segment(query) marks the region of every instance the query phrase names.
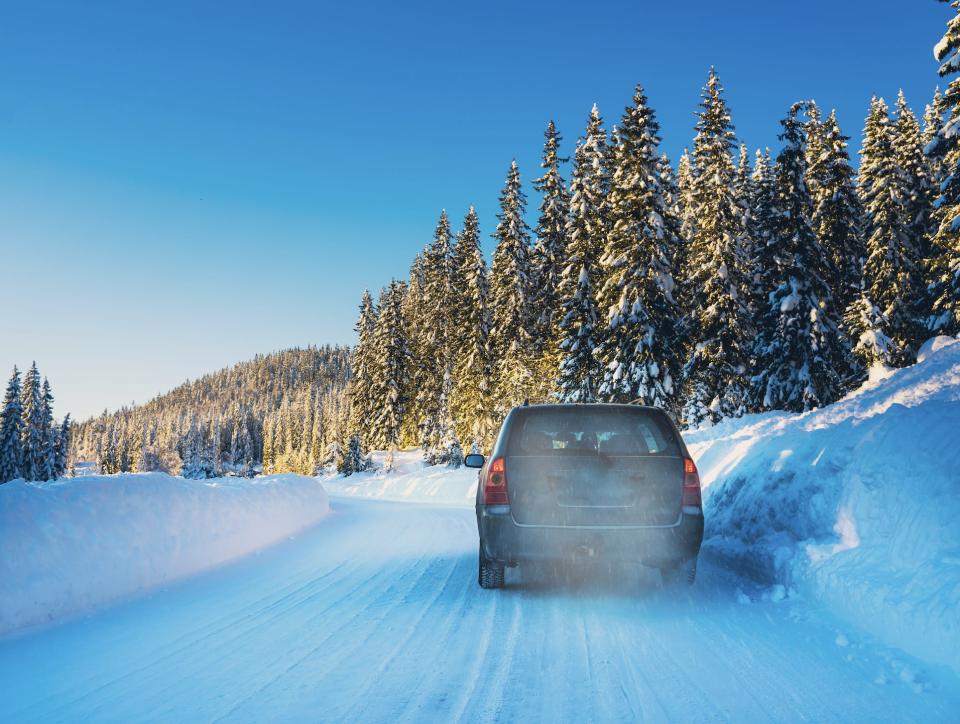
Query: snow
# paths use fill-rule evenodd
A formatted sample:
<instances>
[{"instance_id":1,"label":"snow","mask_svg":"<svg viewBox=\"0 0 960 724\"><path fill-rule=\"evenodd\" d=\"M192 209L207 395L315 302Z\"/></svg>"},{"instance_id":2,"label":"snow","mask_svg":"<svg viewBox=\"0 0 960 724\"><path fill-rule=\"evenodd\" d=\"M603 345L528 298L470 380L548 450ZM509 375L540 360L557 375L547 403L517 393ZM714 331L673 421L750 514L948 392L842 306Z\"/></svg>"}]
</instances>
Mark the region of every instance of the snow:
<instances>
[{"instance_id":1,"label":"snow","mask_svg":"<svg viewBox=\"0 0 960 724\"><path fill-rule=\"evenodd\" d=\"M568 569L559 576L524 568L508 570L506 590L484 591L476 583L476 522L470 508L332 497L333 514L324 522L266 551L90 617L0 641L0 722L82 721L277 722L296 721L546 721L951 721L960 707L960 678L893 649L834 619L788 588L759 588L705 562L691 591L661 589L658 577L643 570ZM847 648L835 644L840 630L849 639Z\"/></svg>"},{"instance_id":2,"label":"snow","mask_svg":"<svg viewBox=\"0 0 960 724\"><path fill-rule=\"evenodd\" d=\"M698 466L705 489L705 555L757 580L794 587L841 618L918 657L960 670L960 481L960 346L955 339L937 338L922 346L921 362L909 368L870 375L872 380L840 402L802 415L771 413L748 416L685 435Z\"/></svg>"},{"instance_id":3,"label":"snow","mask_svg":"<svg viewBox=\"0 0 960 724\"><path fill-rule=\"evenodd\" d=\"M24 627L83 614L114 601L151 590L234 559L282 540L325 517L330 509L323 485L313 478L287 474L252 479L234 478L188 480L159 473L80 477L45 483L8 482L0 487L0 634Z\"/></svg>"},{"instance_id":4,"label":"snow","mask_svg":"<svg viewBox=\"0 0 960 724\"><path fill-rule=\"evenodd\" d=\"M323 483L332 495L373 498L392 501L425 502L474 507L478 474L476 469L462 467L455 470L445 466L428 466L424 463L422 450L396 451L392 471L384 470L385 452L372 452L373 470L345 477L341 475L329 475L323 478Z\"/></svg>"}]
</instances>

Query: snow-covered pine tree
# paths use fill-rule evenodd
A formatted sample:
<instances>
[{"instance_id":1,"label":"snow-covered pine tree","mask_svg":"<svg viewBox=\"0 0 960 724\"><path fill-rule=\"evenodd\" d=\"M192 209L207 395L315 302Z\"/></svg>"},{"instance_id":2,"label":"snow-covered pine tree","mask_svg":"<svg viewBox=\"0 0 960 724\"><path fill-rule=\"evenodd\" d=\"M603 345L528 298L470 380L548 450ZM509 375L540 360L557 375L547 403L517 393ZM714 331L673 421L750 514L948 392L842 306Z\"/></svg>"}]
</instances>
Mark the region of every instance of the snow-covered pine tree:
<instances>
[{"instance_id":1,"label":"snow-covered pine tree","mask_svg":"<svg viewBox=\"0 0 960 724\"><path fill-rule=\"evenodd\" d=\"M755 329L762 311L766 309L766 294L764 290L764 277L763 270L775 248L775 237L777 221L776 202L776 188L769 148L763 153L758 148L755 152L751 181L750 213L745 233L749 238L748 250L751 255L748 265L749 272L746 276L747 292L747 307Z\"/></svg>"},{"instance_id":2,"label":"snow-covered pine tree","mask_svg":"<svg viewBox=\"0 0 960 724\"><path fill-rule=\"evenodd\" d=\"M865 294L861 293L847 308L844 317L844 327L853 344L852 355L864 371L875 365L890 367L899 354L894 342L882 331L889 325L881 312Z\"/></svg>"},{"instance_id":3,"label":"snow-covered pine tree","mask_svg":"<svg viewBox=\"0 0 960 724\"><path fill-rule=\"evenodd\" d=\"M22 411L20 377L20 371L14 367L5 392L3 407L0 411L0 484L19 478L22 474Z\"/></svg>"},{"instance_id":4,"label":"snow-covered pine tree","mask_svg":"<svg viewBox=\"0 0 960 724\"><path fill-rule=\"evenodd\" d=\"M262 469L263 474L268 474L272 473L275 459L274 440L274 414L268 414L264 421L263 428Z\"/></svg>"},{"instance_id":5,"label":"snow-covered pine tree","mask_svg":"<svg viewBox=\"0 0 960 724\"><path fill-rule=\"evenodd\" d=\"M368 467L368 460L361 443L360 437L355 434L349 437L346 453L343 457L337 471L345 476L349 476L355 473L365 471Z\"/></svg>"},{"instance_id":6,"label":"snow-covered pine tree","mask_svg":"<svg viewBox=\"0 0 960 724\"><path fill-rule=\"evenodd\" d=\"M943 164L943 175L936 204L933 244L936 253L931 265L931 282L932 312L927 327L937 334L960 335L960 132L960 77L953 77L943 97L942 105L947 118L934 140L927 146L926 153L933 162ZM934 54L940 65L938 74L942 77L955 76L960 70L960 0L950 2L956 13L948 22L946 31L934 49Z\"/></svg>"},{"instance_id":7,"label":"snow-covered pine tree","mask_svg":"<svg viewBox=\"0 0 960 724\"><path fill-rule=\"evenodd\" d=\"M44 376L41 389L41 439L40 472L39 480L48 481L56 478L56 429L54 425L53 408L54 400L48 379Z\"/></svg>"},{"instance_id":8,"label":"snow-covered pine tree","mask_svg":"<svg viewBox=\"0 0 960 724\"><path fill-rule=\"evenodd\" d=\"M530 398L537 386L533 378L536 370L535 340L536 312L532 305L533 295L530 273L530 238L529 229L524 219L526 200L522 190L519 170L515 159L511 164L500 200L497 226L493 238L498 242L494 251L490 283L492 371L495 413L499 419L512 407Z\"/></svg>"},{"instance_id":9,"label":"snow-covered pine tree","mask_svg":"<svg viewBox=\"0 0 960 724\"><path fill-rule=\"evenodd\" d=\"M68 467L68 459L70 447L71 425L70 415L68 412L65 416L59 428L56 433L55 442L55 457L54 478L58 479L62 477L66 474Z\"/></svg>"},{"instance_id":10,"label":"snow-covered pine tree","mask_svg":"<svg viewBox=\"0 0 960 724\"><path fill-rule=\"evenodd\" d=\"M894 146L894 132L891 126L886 104L882 99L873 98L865 125L859 177L859 191L864 211L867 256L864 267L864 289L869 300L879 308L887 324L883 332L895 342L899 355L893 362L899 367L915 361L918 339L922 337L921 310L917 302L923 299L922 281L918 264L918 251L913 244L901 197L906 191Z\"/></svg>"},{"instance_id":11,"label":"snow-covered pine tree","mask_svg":"<svg viewBox=\"0 0 960 724\"><path fill-rule=\"evenodd\" d=\"M453 323L452 327L457 353L454 358L453 381L451 396L451 410L458 439L488 450L496 431L491 413L490 364L489 338L490 318L488 303L489 283L487 267L480 245L479 219L472 205L464 220L463 228L458 235L453 249L451 266Z\"/></svg>"},{"instance_id":12,"label":"snow-covered pine tree","mask_svg":"<svg viewBox=\"0 0 960 724\"><path fill-rule=\"evenodd\" d=\"M359 316L354 328L358 336L351 367L351 376L347 393L350 400L350 430L361 436L361 440L368 440L368 425L374 412L378 406L378 401L374 398L373 391L372 369L375 352L373 344L373 336L378 314L369 291L365 289L361 299Z\"/></svg>"},{"instance_id":13,"label":"snow-covered pine tree","mask_svg":"<svg viewBox=\"0 0 960 724\"><path fill-rule=\"evenodd\" d=\"M829 263L829 275L826 279L833 293L838 310L843 310L858 296L862 285L862 270L866 253L861 226L862 209L854 181L855 173L851 165L847 145L848 138L842 134L834 110L825 120L817 123L811 118L806 125L808 137L816 140L817 153L807 150L807 179L813 202L812 225Z\"/></svg>"},{"instance_id":14,"label":"snow-covered pine tree","mask_svg":"<svg viewBox=\"0 0 960 724\"><path fill-rule=\"evenodd\" d=\"M571 201L566 233L567 238L566 263L562 270L559 291L561 314L558 326L558 347L561 351L557 397L564 402L595 402L604 370L595 353L600 341L600 318L596 298L599 285L602 281L600 261L608 230L608 199L610 180L606 134L598 108L594 104L589 118L584 139L577 145L571 181Z\"/></svg>"},{"instance_id":15,"label":"snow-covered pine tree","mask_svg":"<svg viewBox=\"0 0 960 724\"><path fill-rule=\"evenodd\" d=\"M730 115L717 74L712 68L703 93L694 146L694 165L696 169L690 201L695 221L683 278L688 309L691 350L684 369L685 404L682 418L687 426L695 427L706 421L715 422L727 417L745 413L749 386L748 370L753 332L746 299L748 284L741 273L747 262L742 258L744 229L734 187L735 170L732 157L735 139Z\"/></svg>"},{"instance_id":16,"label":"snow-covered pine tree","mask_svg":"<svg viewBox=\"0 0 960 724\"><path fill-rule=\"evenodd\" d=\"M562 353L557 345L557 327L562 313L559 287L564 266L567 244L567 223L570 210L570 196L560 172L560 165L569 159L559 157L560 135L551 119L546 130L541 167L544 171L542 176L534 180L533 186L541 195L540 212L531 259L532 289L534 293L532 302L536 311L534 341L538 367L535 378L540 388L533 395L539 399L547 399L555 393L554 381Z\"/></svg>"},{"instance_id":17,"label":"snow-covered pine tree","mask_svg":"<svg viewBox=\"0 0 960 724\"><path fill-rule=\"evenodd\" d=\"M677 385L682 352L679 331L679 308L673 296L674 287L671 266L678 242L676 230L679 223L666 220L673 214L665 198L659 171L659 125L641 87L636 86L632 105L625 109L614 146L609 201L609 229L601 263L604 282L599 292L599 307L604 315L598 355L605 369L598 391L601 399L618 402L637 400L676 411Z\"/></svg>"},{"instance_id":18,"label":"snow-covered pine tree","mask_svg":"<svg viewBox=\"0 0 960 724\"><path fill-rule=\"evenodd\" d=\"M22 451L22 478L32 481L40 480L45 467L44 432L44 418L41 380L35 361L25 375L21 396L22 416L21 443Z\"/></svg>"},{"instance_id":19,"label":"snow-covered pine tree","mask_svg":"<svg viewBox=\"0 0 960 724\"><path fill-rule=\"evenodd\" d=\"M409 385L407 378L410 365L410 358L404 314L404 298L407 291L406 284L393 280L380 294L379 306L380 312L374 332L374 348L376 352L374 377L376 384L374 391L378 404L371 422L373 444L382 449L390 451L400 447L402 427L407 410Z\"/></svg>"},{"instance_id":20,"label":"snow-covered pine tree","mask_svg":"<svg viewBox=\"0 0 960 724\"><path fill-rule=\"evenodd\" d=\"M941 133L944 126L944 100L938 85L931 101L925 108L923 132L923 142L925 155L927 150L936 147L930 145L935 143ZM927 161L933 199L939 195L940 184L946 179L946 167L943 156L933 157L927 154ZM931 219L931 235L935 230L935 224Z\"/></svg>"},{"instance_id":21,"label":"snow-covered pine tree","mask_svg":"<svg viewBox=\"0 0 960 724\"><path fill-rule=\"evenodd\" d=\"M935 195L930 176L930 168L924 153L923 135L918 119L909 107L901 89L898 95L892 142L897 165L900 171L901 194L899 199L903 209L905 228L910 248L915 250L917 269L917 286L923 292L922 261L930 255L930 248L933 206ZM918 337L913 341L916 348L926 339L924 332L918 330ZM926 316L927 308L923 306L917 310L920 317ZM923 304L927 301L922 298L917 301Z\"/></svg>"},{"instance_id":22,"label":"snow-covered pine tree","mask_svg":"<svg viewBox=\"0 0 960 724\"><path fill-rule=\"evenodd\" d=\"M839 318L828 283L825 279L829 263L811 224L813 203L806 185L806 157L804 125L798 117L806 103L793 104L782 124L783 130L779 137L785 144L776 161L776 208L778 212L777 247L774 272L764 275L765 282L778 282L769 288L766 311L761 317L755 349L756 373L753 379L754 406L758 409L779 409L805 411L831 403L844 393L844 374L850 368L845 339L839 330Z\"/></svg>"},{"instance_id":23,"label":"snow-covered pine tree","mask_svg":"<svg viewBox=\"0 0 960 724\"><path fill-rule=\"evenodd\" d=\"M417 254L411 266L403 310L410 364L407 373L408 386L404 393L407 404L402 423L401 436L401 446L412 446L421 444L421 423L428 412L420 409L421 400L418 391L423 387L425 378L429 370L424 363L427 316L425 301L426 280L424 267L427 248Z\"/></svg>"},{"instance_id":24,"label":"snow-covered pine tree","mask_svg":"<svg viewBox=\"0 0 960 724\"><path fill-rule=\"evenodd\" d=\"M673 266L673 274L677 287L676 296L686 323L690 320L692 308L691 292L684 278L689 266L690 245L696 231L696 207L693 194L696 175L693 159L688 150L686 148L679 160L677 169L678 211L680 222L680 240Z\"/></svg>"},{"instance_id":25,"label":"snow-covered pine tree","mask_svg":"<svg viewBox=\"0 0 960 724\"><path fill-rule=\"evenodd\" d=\"M424 259L424 271L425 283L423 300L424 334L421 340L420 359L423 375L417 390L417 408L421 415L421 444L426 460L432 464L445 461L450 438L454 435L450 404L454 350L452 342L452 279L451 275L452 235L448 218L444 209L439 218L432 244L428 247Z\"/></svg>"}]
</instances>

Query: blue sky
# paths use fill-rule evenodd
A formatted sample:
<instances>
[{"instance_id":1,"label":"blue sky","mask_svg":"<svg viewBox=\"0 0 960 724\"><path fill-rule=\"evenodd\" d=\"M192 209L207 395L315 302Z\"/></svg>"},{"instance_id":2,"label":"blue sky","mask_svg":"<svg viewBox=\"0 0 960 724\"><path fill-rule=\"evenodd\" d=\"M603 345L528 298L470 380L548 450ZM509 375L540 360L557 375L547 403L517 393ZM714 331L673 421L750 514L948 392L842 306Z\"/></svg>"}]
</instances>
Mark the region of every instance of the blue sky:
<instances>
[{"instance_id":1,"label":"blue sky","mask_svg":"<svg viewBox=\"0 0 960 724\"><path fill-rule=\"evenodd\" d=\"M35 358L57 394L57 412L84 417L106 407L144 401L186 379L268 350L313 343L350 342L359 294L405 274L412 256L430 237L441 207L458 223L471 202L477 206L489 250L497 197L511 158L517 157L526 185L536 174L545 123L556 120L568 155L594 101L612 126L638 81L644 85L663 126L664 148L674 159L690 141L700 89L712 63L725 84L738 136L751 146L777 146L778 120L793 101L808 98L837 109L842 126L856 143L871 94L893 99L901 86L919 114L938 81L931 51L951 11L934 0L810 0L801 4L760 0L580 3L488 2L271 2L7 2L0 4L0 363L3 375Z\"/></svg>"}]
</instances>

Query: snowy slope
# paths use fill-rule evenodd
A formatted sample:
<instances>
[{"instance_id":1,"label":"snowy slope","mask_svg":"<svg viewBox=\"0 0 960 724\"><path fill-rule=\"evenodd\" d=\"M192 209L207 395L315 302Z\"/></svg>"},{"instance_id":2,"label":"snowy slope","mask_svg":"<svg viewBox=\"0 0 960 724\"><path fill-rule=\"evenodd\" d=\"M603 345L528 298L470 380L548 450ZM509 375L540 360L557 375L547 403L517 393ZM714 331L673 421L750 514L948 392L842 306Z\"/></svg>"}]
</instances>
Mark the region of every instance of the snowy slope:
<instances>
[{"instance_id":1,"label":"snowy slope","mask_svg":"<svg viewBox=\"0 0 960 724\"><path fill-rule=\"evenodd\" d=\"M923 362L888 375L873 375L873 381L836 404L803 415L773 414L753 415L686 435L705 485L706 537L705 552L739 571L793 588L822 602L839 615L912 654L960 669L960 412L960 343L944 338L926 348Z\"/></svg>"},{"instance_id":2,"label":"snowy slope","mask_svg":"<svg viewBox=\"0 0 960 724\"><path fill-rule=\"evenodd\" d=\"M282 539L323 518L330 511L324 486L313 478L281 474L254 479L232 478L196 481L153 473L81 477L46 483L9 482L0 488L0 633L85 612L122 597L139 593L238 557Z\"/></svg>"},{"instance_id":3,"label":"snowy slope","mask_svg":"<svg viewBox=\"0 0 960 724\"><path fill-rule=\"evenodd\" d=\"M477 481L477 470L463 467L454 470L444 466L425 466L421 450L396 452L392 471L384 471L385 452L373 452L374 470L349 476L333 475L322 478L324 484L333 495L376 498L383 500L436 503L474 506Z\"/></svg>"}]
</instances>

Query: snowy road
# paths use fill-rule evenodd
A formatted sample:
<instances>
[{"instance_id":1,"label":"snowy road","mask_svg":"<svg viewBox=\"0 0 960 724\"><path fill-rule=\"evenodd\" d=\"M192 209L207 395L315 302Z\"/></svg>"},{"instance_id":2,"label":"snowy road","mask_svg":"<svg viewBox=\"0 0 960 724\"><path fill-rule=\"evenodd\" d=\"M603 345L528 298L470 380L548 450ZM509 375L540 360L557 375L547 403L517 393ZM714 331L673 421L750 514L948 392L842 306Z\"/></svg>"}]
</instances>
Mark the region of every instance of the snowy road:
<instances>
[{"instance_id":1,"label":"snowy road","mask_svg":"<svg viewBox=\"0 0 960 724\"><path fill-rule=\"evenodd\" d=\"M707 564L695 589L680 594L659 589L657 574L619 575L608 581L593 578L570 587L546 575L502 591L481 591L476 585L476 533L472 510L425 505L334 499L332 517L290 541L231 565L79 621L0 640L0 721L332 721L459 720L608 721L617 720L740 721L955 721L960 707L960 682L946 671L925 667L842 626L798 598L775 601Z\"/></svg>"}]
</instances>

